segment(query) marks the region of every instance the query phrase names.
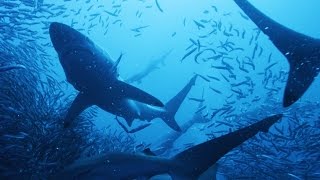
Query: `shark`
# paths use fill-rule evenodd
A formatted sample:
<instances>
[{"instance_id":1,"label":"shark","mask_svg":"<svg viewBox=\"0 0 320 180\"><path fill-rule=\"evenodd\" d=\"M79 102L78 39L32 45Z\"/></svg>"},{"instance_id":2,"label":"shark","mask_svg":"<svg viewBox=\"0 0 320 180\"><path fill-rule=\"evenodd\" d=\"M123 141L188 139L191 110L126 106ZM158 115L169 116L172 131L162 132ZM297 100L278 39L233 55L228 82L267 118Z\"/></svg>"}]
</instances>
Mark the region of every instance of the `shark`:
<instances>
[{"instance_id":1,"label":"shark","mask_svg":"<svg viewBox=\"0 0 320 180\"><path fill-rule=\"evenodd\" d=\"M280 24L267 16L256 8L249 2L246 0L233 0L244 12L259 28L262 32L268 36L271 41L275 46L284 56L288 60L290 68L287 83L285 89L283 101L283 107L289 107L303 96L303 95L311 85L315 78L319 74L320 68L320 39L313 38L288 28Z\"/></svg>"},{"instance_id":2,"label":"shark","mask_svg":"<svg viewBox=\"0 0 320 180\"><path fill-rule=\"evenodd\" d=\"M165 61L170 54L174 50L172 49L166 52L160 57L152 61L141 71L133 75L124 81L128 83L133 83L135 82L139 84L140 84L143 78L144 78L154 71L160 68L159 65L160 64L165 65Z\"/></svg>"},{"instance_id":3,"label":"shark","mask_svg":"<svg viewBox=\"0 0 320 180\"><path fill-rule=\"evenodd\" d=\"M127 180L140 178L141 179L148 179L154 176L164 174L169 174L173 180L192 180L197 179L210 168L217 169L213 165L222 157L229 152L260 132L268 132L270 127L280 119L282 118L282 114L277 114L268 117L260 121L248 126L230 133L205 142L185 150L170 158L158 157L149 151L145 154L111 153L101 155L76 161L71 165L66 167L58 173L54 175L53 179L112 179Z\"/></svg>"},{"instance_id":4,"label":"shark","mask_svg":"<svg viewBox=\"0 0 320 180\"><path fill-rule=\"evenodd\" d=\"M177 131L181 130L174 117L185 97L188 93L195 82L196 76L192 77L188 84L175 96L164 105L160 100L146 92L121 80L118 71L118 66L121 60L122 55L115 61L112 60L108 53L107 53L86 36L69 26L58 22L54 22L50 24L49 31L50 37L54 48L58 54L59 60L65 73L67 81L79 92L67 112L64 122L64 127L69 127L73 120L78 116L86 109L94 105L112 114L125 119L130 127L134 119L137 119L150 121L156 118L161 118L168 126Z\"/></svg>"}]
</instances>

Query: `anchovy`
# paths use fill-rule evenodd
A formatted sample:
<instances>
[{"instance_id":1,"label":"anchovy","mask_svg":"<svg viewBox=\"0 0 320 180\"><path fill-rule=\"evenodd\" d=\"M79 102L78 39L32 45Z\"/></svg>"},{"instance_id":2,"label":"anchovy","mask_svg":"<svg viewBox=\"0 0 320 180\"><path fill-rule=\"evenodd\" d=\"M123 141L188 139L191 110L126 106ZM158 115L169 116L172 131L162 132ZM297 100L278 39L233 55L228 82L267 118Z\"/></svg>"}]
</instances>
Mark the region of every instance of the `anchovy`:
<instances>
[{"instance_id":1,"label":"anchovy","mask_svg":"<svg viewBox=\"0 0 320 180\"><path fill-rule=\"evenodd\" d=\"M186 54L185 53L184 57L180 60L181 62L193 53L198 49L196 48L193 49Z\"/></svg>"},{"instance_id":2,"label":"anchovy","mask_svg":"<svg viewBox=\"0 0 320 180\"><path fill-rule=\"evenodd\" d=\"M268 58L268 63L270 63L271 62L272 54L271 52Z\"/></svg>"},{"instance_id":3,"label":"anchovy","mask_svg":"<svg viewBox=\"0 0 320 180\"><path fill-rule=\"evenodd\" d=\"M239 13L243 19L248 20L249 20L249 17L248 17L244 14L241 12L239 12Z\"/></svg>"},{"instance_id":4,"label":"anchovy","mask_svg":"<svg viewBox=\"0 0 320 180\"><path fill-rule=\"evenodd\" d=\"M144 26L142 26L135 28L131 29L131 31L138 32L139 33L141 29L144 29L150 26L148 25Z\"/></svg>"},{"instance_id":5,"label":"anchovy","mask_svg":"<svg viewBox=\"0 0 320 180\"><path fill-rule=\"evenodd\" d=\"M197 75L204 80L208 82L210 82L210 80L202 75L196 73L196 75Z\"/></svg>"},{"instance_id":6,"label":"anchovy","mask_svg":"<svg viewBox=\"0 0 320 180\"><path fill-rule=\"evenodd\" d=\"M206 51L210 51L214 53L212 54L216 54L216 51L214 49L210 48L206 49L204 49L204 50L199 52L195 55L195 59L194 57L196 63L199 64L198 60L199 56L205 52ZM200 44L198 47L198 51L200 46Z\"/></svg>"},{"instance_id":7,"label":"anchovy","mask_svg":"<svg viewBox=\"0 0 320 180\"><path fill-rule=\"evenodd\" d=\"M260 51L258 55L258 57L262 57L261 56L263 52L263 48L261 47L260 46Z\"/></svg>"},{"instance_id":8,"label":"anchovy","mask_svg":"<svg viewBox=\"0 0 320 180\"><path fill-rule=\"evenodd\" d=\"M198 102L204 102L205 100L204 99L194 98L187 98L190 100Z\"/></svg>"},{"instance_id":9,"label":"anchovy","mask_svg":"<svg viewBox=\"0 0 320 180\"><path fill-rule=\"evenodd\" d=\"M217 123L225 125L231 127L235 127L231 124L223 121L214 121Z\"/></svg>"},{"instance_id":10,"label":"anchovy","mask_svg":"<svg viewBox=\"0 0 320 180\"><path fill-rule=\"evenodd\" d=\"M249 73L249 71L242 66L240 66L239 69L240 70L246 73Z\"/></svg>"},{"instance_id":11,"label":"anchovy","mask_svg":"<svg viewBox=\"0 0 320 180\"><path fill-rule=\"evenodd\" d=\"M228 82L230 82L230 80L225 77L222 73L220 73L223 78Z\"/></svg>"},{"instance_id":12,"label":"anchovy","mask_svg":"<svg viewBox=\"0 0 320 180\"><path fill-rule=\"evenodd\" d=\"M193 20L196 25L197 25L198 29L203 28L205 28L205 26L197 21L195 20Z\"/></svg>"},{"instance_id":13,"label":"anchovy","mask_svg":"<svg viewBox=\"0 0 320 180\"><path fill-rule=\"evenodd\" d=\"M195 112L196 114L204 110L207 106L204 106L200 108Z\"/></svg>"},{"instance_id":14,"label":"anchovy","mask_svg":"<svg viewBox=\"0 0 320 180\"><path fill-rule=\"evenodd\" d=\"M4 72L9 71L15 69L25 69L27 68L23 65L18 64L16 65L9 65L1 67L0 68L0 72Z\"/></svg>"},{"instance_id":15,"label":"anchovy","mask_svg":"<svg viewBox=\"0 0 320 180\"><path fill-rule=\"evenodd\" d=\"M253 60L255 58L256 52L258 48L258 43L256 43L256 44L253 51L252 58Z\"/></svg>"},{"instance_id":16,"label":"anchovy","mask_svg":"<svg viewBox=\"0 0 320 180\"><path fill-rule=\"evenodd\" d=\"M237 37L239 37L240 33L238 29L233 29L233 32L234 30L237 34Z\"/></svg>"},{"instance_id":17,"label":"anchovy","mask_svg":"<svg viewBox=\"0 0 320 180\"><path fill-rule=\"evenodd\" d=\"M106 11L103 11L110 15L116 17L118 17L118 15L114 13L112 13L108 11L104 10Z\"/></svg>"},{"instance_id":18,"label":"anchovy","mask_svg":"<svg viewBox=\"0 0 320 180\"><path fill-rule=\"evenodd\" d=\"M207 76L208 78L218 81L220 81L220 79L216 77L208 75Z\"/></svg>"},{"instance_id":19,"label":"anchovy","mask_svg":"<svg viewBox=\"0 0 320 180\"><path fill-rule=\"evenodd\" d=\"M116 118L116 119L118 123L123 129L125 132L129 133L129 131L127 127L122 123L119 121L117 117Z\"/></svg>"},{"instance_id":20,"label":"anchovy","mask_svg":"<svg viewBox=\"0 0 320 180\"><path fill-rule=\"evenodd\" d=\"M250 83L249 85L249 80L246 80L238 83L234 83L230 85L233 87L235 87L243 85L248 85L249 87Z\"/></svg>"},{"instance_id":21,"label":"anchovy","mask_svg":"<svg viewBox=\"0 0 320 180\"><path fill-rule=\"evenodd\" d=\"M266 72L268 70L277 64L279 63L276 62L266 67L265 70Z\"/></svg>"},{"instance_id":22,"label":"anchovy","mask_svg":"<svg viewBox=\"0 0 320 180\"><path fill-rule=\"evenodd\" d=\"M218 12L218 11L217 7L212 5L211 7L216 11L214 12Z\"/></svg>"},{"instance_id":23,"label":"anchovy","mask_svg":"<svg viewBox=\"0 0 320 180\"><path fill-rule=\"evenodd\" d=\"M245 37L246 31L244 30L242 34L242 39L246 38Z\"/></svg>"},{"instance_id":24,"label":"anchovy","mask_svg":"<svg viewBox=\"0 0 320 180\"><path fill-rule=\"evenodd\" d=\"M219 94L222 94L222 92L218 90L211 87L210 88L211 90Z\"/></svg>"},{"instance_id":25,"label":"anchovy","mask_svg":"<svg viewBox=\"0 0 320 180\"><path fill-rule=\"evenodd\" d=\"M159 4L158 0L155 0L156 5L160 12L164 12L163 11Z\"/></svg>"}]
</instances>

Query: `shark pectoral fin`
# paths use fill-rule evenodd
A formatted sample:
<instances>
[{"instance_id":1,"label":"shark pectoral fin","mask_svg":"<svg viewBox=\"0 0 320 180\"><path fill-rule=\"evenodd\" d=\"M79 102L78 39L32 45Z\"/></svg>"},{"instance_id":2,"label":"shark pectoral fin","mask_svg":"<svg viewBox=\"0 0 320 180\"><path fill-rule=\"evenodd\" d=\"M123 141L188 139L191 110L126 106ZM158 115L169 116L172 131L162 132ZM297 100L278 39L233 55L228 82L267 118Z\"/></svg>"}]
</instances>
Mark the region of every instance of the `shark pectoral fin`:
<instances>
[{"instance_id":1,"label":"shark pectoral fin","mask_svg":"<svg viewBox=\"0 0 320 180\"><path fill-rule=\"evenodd\" d=\"M288 57L288 59L290 63L290 69L288 78L284 93L283 104L284 107L287 107L291 105L295 102L300 99L309 88L313 82L315 78L319 73L320 64L317 59L312 59L308 61L304 62L298 61L294 61L294 59L289 59Z\"/></svg>"},{"instance_id":2,"label":"shark pectoral fin","mask_svg":"<svg viewBox=\"0 0 320 180\"><path fill-rule=\"evenodd\" d=\"M288 80L285 91L283 103L283 107L288 107L301 98L311 85L316 77L319 73L320 65L319 61L320 57L320 39L316 39L312 37L299 33L280 24L267 16L255 7L247 0L234 0L235 2L246 14L259 28L262 32L268 36L271 41L277 48L286 58L290 64L290 68Z\"/></svg>"},{"instance_id":3,"label":"shark pectoral fin","mask_svg":"<svg viewBox=\"0 0 320 180\"><path fill-rule=\"evenodd\" d=\"M89 100L88 95L82 92L80 92L72 103L70 108L68 110L66 117L64 121L64 127L69 127L72 121L83 111L87 108L91 106L92 104Z\"/></svg>"},{"instance_id":4,"label":"shark pectoral fin","mask_svg":"<svg viewBox=\"0 0 320 180\"><path fill-rule=\"evenodd\" d=\"M122 93L122 95L121 96L126 98L131 99L136 101L154 106L163 107L164 105L162 102L153 96L133 86L121 81L117 81L113 87L113 89L117 91Z\"/></svg>"}]
</instances>

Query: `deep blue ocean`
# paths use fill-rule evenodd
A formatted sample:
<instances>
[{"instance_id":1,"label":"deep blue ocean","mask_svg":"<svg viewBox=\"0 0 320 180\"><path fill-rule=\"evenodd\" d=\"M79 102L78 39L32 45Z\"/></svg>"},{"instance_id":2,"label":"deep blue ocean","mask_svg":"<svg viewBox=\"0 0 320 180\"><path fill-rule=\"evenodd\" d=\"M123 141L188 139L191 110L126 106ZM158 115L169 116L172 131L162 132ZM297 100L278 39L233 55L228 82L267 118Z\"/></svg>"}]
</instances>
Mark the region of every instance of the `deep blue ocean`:
<instances>
[{"instance_id":1,"label":"deep blue ocean","mask_svg":"<svg viewBox=\"0 0 320 180\"><path fill-rule=\"evenodd\" d=\"M195 176L190 172L205 165L206 161L194 161L199 157L205 159L218 154L214 149L211 153L207 150L190 152L190 160L178 165L184 167L194 166L179 173L179 178L172 169L154 174L141 171L151 167L144 161L122 160L118 168L124 174L134 171L140 176L125 178L100 174L94 177L98 164L87 165L85 171L76 173L75 179L130 179L193 179L320 179L320 98L319 94L320 82L317 76L320 66L320 0L248 0L256 8L274 21L261 29L257 24L266 22L262 19L256 21L232 0L72 0L0 0L0 179L56 179L56 175L84 158L89 160L108 153L141 154L148 159L150 151L153 157L172 160L178 154L199 144L233 132L276 114L283 114L283 118L269 128L269 132L260 132L208 164L205 169L208 175ZM288 29L269 35L268 30L275 30L273 22ZM296 96L295 91L306 90L288 106L284 105L286 100ZM86 98L81 105L75 105L74 99L82 94ZM159 106L151 103L147 94L164 103ZM79 35L64 31L63 26L74 32L80 32L85 40L77 40ZM290 85L288 77L292 78L294 83L288 94L285 88ZM155 159L155 164L164 169L170 165L163 165ZM67 128L64 122L72 116L71 124ZM118 105L117 113L110 112L114 104ZM53 29L53 21L64 25ZM280 46L291 48L286 52L281 51ZM59 51L54 41L61 42ZM175 129L171 123L177 123L179 130ZM151 117L144 117L144 113L150 113ZM224 149L223 141L218 148ZM79 66L83 61L86 67ZM304 73L297 74L300 68ZM98 56L103 51L103 57ZM191 83L194 76L195 82Z\"/></svg>"}]
</instances>

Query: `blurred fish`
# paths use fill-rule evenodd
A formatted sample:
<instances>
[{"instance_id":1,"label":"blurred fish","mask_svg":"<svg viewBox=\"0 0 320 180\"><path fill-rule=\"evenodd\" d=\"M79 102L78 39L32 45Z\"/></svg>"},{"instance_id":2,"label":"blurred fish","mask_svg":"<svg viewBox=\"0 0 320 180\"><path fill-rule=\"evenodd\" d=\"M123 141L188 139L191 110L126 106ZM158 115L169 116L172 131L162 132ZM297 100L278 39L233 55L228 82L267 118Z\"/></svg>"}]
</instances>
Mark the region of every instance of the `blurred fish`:
<instances>
[{"instance_id":1,"label":"blurred fish","mask_svg":"<svg viewBox=\"0 0 320 180\"><path fill-rule=\"evenodd\" d=\"M195 48L186 53L180 61L183 62L184 58L185 59L197 50L199 48Z\"/></svg>"},{"instance_id":2,"label":"blurred fish","mask_svg":"<svg viewBox=\"0 0 320 180\"><path fill-rule=\"evenodd\" d=\"M158 0L155 0L156 5L160 12L164 12L163 11L159 4Z\"/></svg>"},{"instance_id":3,"label":"blurred fish","mask_svg":"<svg viewBox=\"0 0 320 180\"><path fill-rule=\"evenodd\" d=\"M16 69L25 69L27 68L23 65L17 64L15 65L9 65L0 67L0 72L4 72Z\"/></svg>"}]
</instances>

